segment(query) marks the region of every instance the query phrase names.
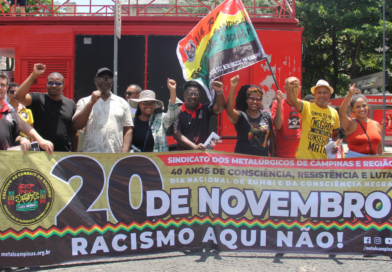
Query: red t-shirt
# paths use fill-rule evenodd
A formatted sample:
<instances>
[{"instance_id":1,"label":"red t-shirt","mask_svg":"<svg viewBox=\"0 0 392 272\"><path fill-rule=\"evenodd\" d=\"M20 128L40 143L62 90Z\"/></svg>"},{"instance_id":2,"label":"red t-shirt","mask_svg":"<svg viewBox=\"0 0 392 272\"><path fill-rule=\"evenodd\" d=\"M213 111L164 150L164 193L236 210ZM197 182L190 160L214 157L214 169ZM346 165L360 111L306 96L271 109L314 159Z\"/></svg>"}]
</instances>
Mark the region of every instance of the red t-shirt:
<instances>
[{"instance_id":1,"label":"red t-shirt","mask_svg":"<svg viewBox=\"0 0 392 272\"><path fill-rule=\"evenodd\" d=\"M290 105L286 100L282 100L282 118L283 120L281 129L276 129L275 138L275 153L276 157L289 158L294 158L298 147L301 136L302 123L302 119L296 110L294 106ZM271 111L272 119L274 119L276 114L278 102L274 101Z\"/></svg>"}]
</instances>

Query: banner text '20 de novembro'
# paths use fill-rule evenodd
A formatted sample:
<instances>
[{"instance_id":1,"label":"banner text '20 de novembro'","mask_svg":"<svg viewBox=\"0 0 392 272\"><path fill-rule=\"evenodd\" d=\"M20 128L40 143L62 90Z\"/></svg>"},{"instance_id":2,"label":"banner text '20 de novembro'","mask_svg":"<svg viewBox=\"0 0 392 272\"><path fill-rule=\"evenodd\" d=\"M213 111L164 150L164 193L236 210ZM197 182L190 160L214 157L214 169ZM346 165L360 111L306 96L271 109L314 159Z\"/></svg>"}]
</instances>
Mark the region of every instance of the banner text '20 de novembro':
<instances>
[{"instance_id":1,"label":"banner text '20 de novembro'","mask_svg":"<svg viewBox=\"0 0 392 272\"><path fill-rule=\"evenodd\" d=\"M32 152L25 156L16 152L1 152L0 161L1 208L0 221L0 267L44 265L58 263L77 262L130 255L189 249L212 248L224 251L236 250L244 251L349 254L378 254L391 256L392 246L391 203L392 189L392 158L384 156L353 159L329 160L302 160L255 157L214 151L207 152L188 152L146 153L142 155L114 154L82 154L56 153L52 157L42 152Z\"/></svg>"}]
</instances>

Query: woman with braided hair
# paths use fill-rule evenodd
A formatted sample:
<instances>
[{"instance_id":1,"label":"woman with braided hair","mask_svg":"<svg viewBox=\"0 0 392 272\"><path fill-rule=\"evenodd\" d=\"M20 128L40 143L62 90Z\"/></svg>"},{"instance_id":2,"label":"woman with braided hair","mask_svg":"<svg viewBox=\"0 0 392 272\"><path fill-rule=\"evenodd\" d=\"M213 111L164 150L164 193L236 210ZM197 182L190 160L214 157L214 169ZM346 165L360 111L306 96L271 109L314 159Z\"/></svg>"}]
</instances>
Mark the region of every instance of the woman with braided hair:
<instances>
[{"instance_id":1,"label":"woman with braided hair","mask_svg":"<svg viewBox=\"0 0 392 272\"><path fill-rule=\"evenodd\" d=\"M264 156L269 156L270 153L273 158L275 156L274 143L275 139L270 115L264 110L260 110L263 94L260 87L252 85L243 85L238 92L236 99L236 104L234 109L234 97L236 88L239 82L239 76L237 75L230 80L231 86L227 102L226 109L229 119L234 125L237 132L237 143L235 147L235 153L239 153L251 155Z\"/></svg>"}]
</instances>

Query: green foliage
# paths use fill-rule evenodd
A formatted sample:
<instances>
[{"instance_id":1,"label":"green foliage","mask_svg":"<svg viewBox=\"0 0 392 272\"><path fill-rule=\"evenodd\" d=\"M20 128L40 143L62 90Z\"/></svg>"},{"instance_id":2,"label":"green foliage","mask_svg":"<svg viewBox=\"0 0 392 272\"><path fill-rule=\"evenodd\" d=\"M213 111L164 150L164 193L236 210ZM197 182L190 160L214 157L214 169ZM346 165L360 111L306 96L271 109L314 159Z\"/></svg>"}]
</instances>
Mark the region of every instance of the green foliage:
<instances>
[{"instance_id":1,"label":"green foliage","mask_svg":"<svg viewBox=\"0 0 392 272\"><path fill-rule=\"evenodd\" d=\"M300 21L300 25L305 27L304 37L306 38L306 55L303 65L305 69L302 83L304 94L309 93L311 88L320 79L326 79L335 89L337 94L346 94L351 79L382 71L382 0L298 0L297 5L297 17ZM392 4L387 0L386 20L386 69L392 71L392 22ZM392 83L386 89L392 92ZM392 82L391 76L388 81Z\"/></svg>"},{"instance_id":2,"label":"green foliage","mask_svg":"<svg viewBox=\"0 0 392 272\"><path fill-rule=\"evenodd\" d=\"M27 13L46 14L49 16L51 15L49 14L52 9L52 0L39 0L39 3L35 0L27 0L26 14ZM9 10L10 6L2 2L0 2L3 9L5 13L9 13ZM62 5L58 2L54 1L53 5L53 10L56 10L58 5ZM56 11L56 13L60 13L64 11L64 8L60 8L60 9ZM45 7L45 8L40 7L40 3L41 3L46 6ZM15 12L20 13L20 10L18 5L17 11ZM29 6L34 6L32 7L27 7Z\"/></svg>"}]
</instances>

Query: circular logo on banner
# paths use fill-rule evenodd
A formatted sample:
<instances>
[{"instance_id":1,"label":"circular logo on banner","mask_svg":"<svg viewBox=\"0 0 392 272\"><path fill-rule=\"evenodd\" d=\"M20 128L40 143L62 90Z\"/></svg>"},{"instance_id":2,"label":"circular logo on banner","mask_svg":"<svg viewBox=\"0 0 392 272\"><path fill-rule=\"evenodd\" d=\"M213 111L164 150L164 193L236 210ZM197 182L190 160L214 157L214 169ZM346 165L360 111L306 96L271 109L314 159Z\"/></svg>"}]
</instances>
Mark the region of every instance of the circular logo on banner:
<instances>
[{"instance_id":1,"label":"circular logo on banner","mask_svg":"<svg viewBox=\"0 0 392 272\"><path fill-rule=\"evenodd\" d=\"M54 191L50 182L41 172L31 169L22 169L15 172L6 179L1 189L1 208L3 212L9 220L16 224L25 226L34 224L44 219L50 211L53 205L54 195Z\"/></svg>"}]
</instances>

